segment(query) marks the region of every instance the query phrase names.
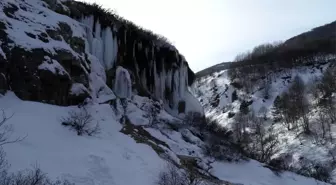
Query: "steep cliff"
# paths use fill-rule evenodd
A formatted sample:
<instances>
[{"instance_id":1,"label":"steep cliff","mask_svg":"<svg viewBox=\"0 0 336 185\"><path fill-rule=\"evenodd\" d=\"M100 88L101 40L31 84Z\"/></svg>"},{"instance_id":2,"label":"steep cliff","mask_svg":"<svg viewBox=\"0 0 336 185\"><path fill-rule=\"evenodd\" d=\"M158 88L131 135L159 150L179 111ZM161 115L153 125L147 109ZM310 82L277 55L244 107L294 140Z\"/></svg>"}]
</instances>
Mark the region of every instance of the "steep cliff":
<instances>
[{"instance_id":1,"label":"steep cliff","mask_svg":"<svg viewBox=\"0 0 336 185\"><path fill-rule=\"evenodd\" d=\"M114 94L111 89L118 91L117 96L122 97L129 97L133 93L163 101L166 109L175 114L182 113L192 110L202 111L196 100L188 91L188 87L193 81L194 75L184 57L164 37L156 35L149 31L143 29L96 5L91 5L80 2L61 0L41 0L23 1L19 0L11 1L1 1L0 34L1 45L0 60L1 68L0 89L6 89L14 91L21 99L40 101L60 105L68 105L81 103L87 98L107 101L115 98ZM126 76L130 78L126 85L129 89L125 90L115 89L120 84L119 79L124 80ZM125 92L129 94L119 94Z\"/></svg>"}]
</instances>

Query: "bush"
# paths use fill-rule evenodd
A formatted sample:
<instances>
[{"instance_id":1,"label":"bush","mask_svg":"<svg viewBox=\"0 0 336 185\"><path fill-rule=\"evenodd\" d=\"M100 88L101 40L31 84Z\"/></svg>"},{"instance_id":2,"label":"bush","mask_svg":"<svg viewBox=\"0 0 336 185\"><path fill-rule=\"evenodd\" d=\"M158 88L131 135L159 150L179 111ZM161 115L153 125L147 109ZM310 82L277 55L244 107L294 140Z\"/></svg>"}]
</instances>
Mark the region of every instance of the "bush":
<instances>
[{"instance_id":1,"label":"bush","mask_svg":"<svg viewBox=\"0 0 336 185\"><path fill-rule=\"evenodd\" d=\"M68 127L69 127L77 132L77 135L81 136L82 135L86 135L84 134L91 136L99 133L100 131L99 123L98 122L95 124L91 122L93 122L93 118L85 108L81 108L80 111L71 111L68 113L68 117L64 118L62 118L62 125Z\"/></svg>"},{"instance_id":2,"label":"bush","mask_svg":"<svg viewBox=\"0 0 336 185\"><path fill-rule=\"evenodd\" d=\"M158 118L159 115L161 111L162 107L160 103L151 99L147 99L140 108L146 112L145 116L148 120L148 125L152 127L159 123L161 121Z\"/></svg>"},{"instance_id":3,"label":"bush","mask_svg":"<svg viewBox=\"0 0 336 185\"><path fill-rule=\"evenodd\" d=\"M36 166L32 169L25 170L23 171L18 171L20 172L10 174L6 171L2 171L0 175L0 185L75 185L66 180L61 181L61 180L54 181L50 180L50 178L38 167Z\"/></svg>"},{"instance_id":4,"label":"bush","mask_svg":"<svg viewBox=\"0 0 336 185\"><path fill-rule=\"evenodd\" d=\"M183 121L184 123L184 124L197 127L200 128L206 127L205 126L204 121L204 117L201 113L197 112L188 112L185 116Z\"/></svg>"},{"instance_id":5,"label":"bush","mask_svg":"<svg viewBox=\"0 0 336 185\"><path fill-rule=\"evenodd\" d=\"M300 168L301 169L297 170L297 173L302 175L305 176L311 177L321 181L328 182L333 178L331 178L332 166L331 168L330 164L322 164L309 160L305 158L301 158L300 161Z\"/></svg>"},{"instance_id":6,"label":"bush","mask_svg":"<svg viewBox=\"0 0 336 185\"><path fill-rule=\"evenodd\" d=\"M171 164L167 164L167 166L163 172L162 170L159 174L158 181L154 184L159 185L210 185L211 183L204 179L204 177L199 173L195 167L188 167L187 165L188 170L181 170L177 167Z\"/></svg>"}]
</instances>

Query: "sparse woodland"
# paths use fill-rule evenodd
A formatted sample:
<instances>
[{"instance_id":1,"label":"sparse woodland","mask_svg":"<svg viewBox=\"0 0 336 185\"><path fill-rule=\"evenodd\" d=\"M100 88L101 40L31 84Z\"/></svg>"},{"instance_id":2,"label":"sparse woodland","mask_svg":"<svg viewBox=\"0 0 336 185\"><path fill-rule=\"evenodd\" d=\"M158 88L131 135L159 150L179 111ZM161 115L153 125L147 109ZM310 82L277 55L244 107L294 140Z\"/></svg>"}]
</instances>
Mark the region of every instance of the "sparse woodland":
<instances>
[{"instance_id":1,"label":"sparse woodland","mask_svg":"<svg viewBox=\"0 0 336 185\"><path fill-rule=\"evenodd\" d=\"M334 129L336 122L336 106L335 101L336 85L336 68L335 61L336 41L334 36L328 34L335 24L330 24L302 34L286 41L262 44L247 52L238 55L233 62L207 69L198 74L197 85L195 94L201 99L201 103L206 104L211 111L218 110L217 114L228 112L228 119L232 120L230 127L226 127L226 139L235 144L243 155L268 164L272 170L288 170L324 181L330 181L332 172L336 166L335 158ZM327 162L309 159L301 156L296 167L289 163L291 152L285 153L279 153L283 144L281 140L285 131L292 134L294 139L302 143L303 140L309 140L315 145L325 150L331 160ZM216 79L225 74L220 72L221 66L225 67L232 91L228 91L227 87L221 89ZM257 95L263 102L267 102L267 107L263 106L256 109L251 105L255 102L250 98ZM292 72L301 69L310 69L310 80ZM285 88L278 92L274 84L280 80ZM233 104L238 101L240 105L238 111L231 112ZM211 93L199 90L203 86L210 89ZM228 106L222 104L222 96L226 97ZM215 156L219 159L226 154L221 152ZM216 71L203 78L199 75L206 75L210 71ZM209 100L203 103L205 97ZM281 126L281 133L278 131Z\"/></svg>"}]
</instances>

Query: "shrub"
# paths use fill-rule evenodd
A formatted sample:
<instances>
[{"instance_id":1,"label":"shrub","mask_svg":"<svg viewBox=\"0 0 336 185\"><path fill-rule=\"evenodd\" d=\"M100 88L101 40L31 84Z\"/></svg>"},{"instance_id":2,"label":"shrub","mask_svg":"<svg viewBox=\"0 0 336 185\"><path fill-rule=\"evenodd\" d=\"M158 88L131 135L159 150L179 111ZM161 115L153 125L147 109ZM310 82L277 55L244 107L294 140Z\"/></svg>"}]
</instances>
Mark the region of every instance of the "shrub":
<instances>
[{"instance_id":1,"label":"shrub","mask_svg":"<svg viewBox=\"0 0 336 185\"><path fill-rule=\"evenodd\" d=\"M100 131L99 123L94 124L92 115L84 108L82 108L78 111L71 111L68 113L68 117L62 118L62 125L68 127L72 128L71 129L76 131L79 136L87 134L85 135L87 135L91 136L99 133Z\"/></svg>"},{"instance_id":2,"label":"shrub","mask_svg":"<svg viewBox=\"0 0 336 185\"><path fill-rule=\"evenodd\" d=\"M2 171L0 175L0 185L75 185L66 180L60 181L62 180L53 181L48 177L46 173L45 173L37 166L36 166L32 169L25 170L23 171L18 171L20 172L10 174L6 171Z\"/></svg>"},{"instance_id":3,"label":"shrub","mask_svg":"<svg viewBox=\"0 0 336 185\"><path fill-rule=\"evenodd\" d=\"M300 169L296 171L299 174L317 179L318 180L326 182L330 182L331 178L332 166L331 168L330 164L322 164L309 160L305 158L301 158L299 162L300 162Z\"/></svg>"},{"instance_id":4,"label":"shrub","mask_svg":"<svg viewBox=\"0 0 336 185\"><path fill-rule=\"evenodd\" d=\"M190 167L190 165L187 165L187 169L185 170L181 170L177 167L171 164L167 164L167 166L163 172L162 170L159 174L158 181L157 179L156 185L210 185L210 181L209 183L198 171L194 166Z\"/></svg>"},{"instance_id":5,"label":"shrub","mask_svg":"<svg viewBox=\"0 0 336 185\"><path fill-rule=\"evenodd\" d=\"M140 108L146 112L145 116L148 120L148 125L152 127L159 123L158 115L160 114L162 108L160 103L151 99L147 99Z\"/></svg>"}]
</instances>

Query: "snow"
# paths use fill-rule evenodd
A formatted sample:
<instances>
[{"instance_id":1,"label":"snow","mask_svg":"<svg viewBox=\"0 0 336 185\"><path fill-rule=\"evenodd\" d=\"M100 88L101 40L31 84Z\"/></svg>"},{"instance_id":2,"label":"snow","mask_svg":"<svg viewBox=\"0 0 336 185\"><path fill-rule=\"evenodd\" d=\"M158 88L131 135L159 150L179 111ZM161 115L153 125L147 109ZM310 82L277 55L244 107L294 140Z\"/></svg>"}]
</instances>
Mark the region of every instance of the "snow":
<instances>
[{"instance_id":1,"label":"snow","mask_svg":"<svg viewBox=\"0 0 336 185\"><path fill-rule=\"evenodd\" d=\"M50 71L54 74L58 75L58 74L62 75L66 75L70 77L68 73L66 71L56 60L52 59L49 58L51 57L45 56L45 61L41 64L38 66L38 69L42 70L46 70Z\"/></svg>"},{"instance_id":2,"label":"snow","mask_svg":"<svg viewBox=\"0 0 336 185\"><path fill-rule=\"evenodd\" d=\"M242 99L249 100L254 100L250 107L257 115L259 111L264 106L267 110L267 115L271 118L271 110L274 100L278 95L287 90L296 75L300 76L307 85L308 86L315 77L321 76L322 72L329 64L321 65L322 71L313 67L297 67L285 72L271 74L271 79L272 81L269 99L264 99L262 90L260 90L258 86L252 93L246 93L232 86L226 70L214 73L197 80L192 87L192 93L196 96L203 106L205 110L205 114L210 117L219 121L220 124L227 128L231 128L234 119L228 117L229 113L238 113ZM279 151L273 157L281 156L284 154L288 154L294 157L287 164L297 169L302 165L299 159L303 157L309 160L322 164L328 164L333 159L328 154L326 146L322 146L315 143L314 138L305 137L297 135L296 131L288 131L283 124L279 123L274 124L274 129L279 135ZM220 96L220 101L218 107L212 107L210 103L212 98L219 93ZM316 119L316 110L314 110L309 114L312 124ZM239 98L236 101L232 102L232 93L236 90ZM333 170L332 175L332 182L336 182L336 170ZM217 91L215 92L212 84L217 84ZM333 126L331 130L336 131L336 127Z\"/></svg>"},{"instance_id":3,"label":"snow","mask_svg":"<svg viewBox=\"0 0 336 185\"><path fill-rule=\"evenodd\" d=\"M14 126L13 138L27 136L21 142L4 146L12 171L16 171L28 168L37 163L46 173L53 178L59 177L68 179L78 185L125 185L130 184L145 185L154 184L158 174L165 167L166 161L162 158L148 145L137 143L130 137L120 132L123 126L118 122L124 112L134 126L141 126L154 137L167 144L170 148L158 144L172 160L179 164L181 155L194 158L205 168L209 168L214 159L204 156L202 148L204 143L187 128L181 128L177 131L172 130L167 123L178 125L182 121L177 117L177 106L180 101L186 101L186 112L193 111L203 113L203 109L195 97L190 94L188 87L188 69L183 56L180 68L166 70L164 66L160 74L157 73L156 63L165 61L149 61L150 74L155 76L154 96L165 102L155 102L149 98L133 95L132 88L132 81L128 70L120 66L116 68L113 90L106 85L106 71L115 67L118 50L118 40L113 26L107 27L102 27L98 18L95 23L93 15L81 18L80 23L64 15L58 14L44 7L44 2L40 0L1 0L0 5L0 20L6 24L8 37L15 42L9 47L17 46L30 50L37 48L41 48L52 54L61 49L71 52L75 58L81 58L83 62L87 56L90 64L84 62L80 65L85 66L89 81L88 88L80 83L72 83L71 94L91 93L92 101L88 102L87 109L94 118L94 122L99 122L102 132L93 137L85 136L78 136L72 131L61 125L61 120L71 110L77 110L77 107L61 107L41 103L19 100L11 91L0 97L0 109L4 109L8 115L15 114L8 122ZM212 173L222 179L237 182L243 182L247 184L297 184L315 184L315 180L285 172L282 177L276 177L259 163L254 161L243 163L229 163L213 162L212 167ZM68 24L73 32L71 36L85 39L85 53L76 53L64 39L58 41L47 37L48 43L29 37L26 32L37 36L49 29L57 30L62 22ZM158 119L164 123L152 128L148 126L149 121L142 105L154 103L166 108L158 113ZM65 69L56 61L46 57L44 62L37 68L41 70L48 70L55 74L68 75ZM14 18L7 17L2 9L10 3L16 5L20 9L14 13ZM227 113L222 114L205 106L206 113L219 119L227 121ZM127 108L123 111L118 98L127 98ZM229 83L227 79L223 78L217 82L220 89ZM225 106L230 102L231 96L220 99L220 105ZM142 84L147 84L146 73L139 74ZM145 49L153 52L155 48L168 44L159 42L156 46ZM107 103L111 100L116 100L117 104L115 109ZM171 100L166 100L165 95L167 90L171 91ZM237 109L240 104L235 101L230 108ZM208 87L201 87L200 91L210 92ZM178 53L175 47L171 47L178 59ZM233 93L231 88L220 93ZM258 96L257 92L253 97L257 103ZM297 146L296 141L292 139L293 146ZM213 79L206 79L205 83L209 83ZM6 56L0 48L0 55ZM307 153L309 147L303 147ZM136 47L143 47L140 42ZM57 0L62 4L63 0ZM315 155L323 153L319 151Z\"/></svg>"},{"instance_id":4,"label":"snow","mask_svg":"<svg viewBox=\"0 0 336 185\"><path fill-rule=\"evenodd\" d=\"M132 83L129 72L124 68L120 66L118 66L116 70L116 73L114 87L114 91L118 97L123 98L130 98L132 95Z\"/></svg>"},{"instance_id":5,"label":"snow","mask_svg":"<svg viewBox=\"0 0 336 185\"><path fill-rule=\"evenodd\" d=\"M184 99L186 103L186 109L185 111L186 113L191 112L198 112L202 114L203 115L204 115L204 111L202 106L200 104L198 100L197 100L189 91L185 93L185 99Z\"/></svg>"},{"instance_id":6,"label":"snow","mask_svg":"<svg viewBox=\"0 0 336 185\"><path fill-rule=\"evenodd\" d=\"M213 168L213 174L222 179L225 179L233 183L240 183L246 185L327 185L328 183L319 182L314 179L301 176L295 174L290 172L283 172L278 175L274 172L267 168L263 167L261 163L253 160L248 161L240 163L230 163L216 162L212 164Z\"/></svg>"},{"instance_id":7,"label":"snow","mask_svg":"<svg viewBox=\"0 0 336 185\"><path fill-rule=\"evenodd\" d=\"M88 93L88 91L86 87L82 84L80 83L73 83L70 90L70 93L74 95L79 95L84 93Z\"/></svg>"},{"instance_id":8,"label":"snow","mask_svg":"<svg viewBox=\"0 0 336 185\"><path fill-rule=\"evenodd\" d=\"M8 161L11 165L10 170L15 171L30 168L32 164L37 164L52 178L60 177L62 179L67 179L79 185L119 185L132 184L145 185L154 184L158 174L166 166L166 161L158 156L153 149L146 145L137 143L132 138L119 132L123 126L117 120L118 118L109 104L89 104L86 108L94 118L94 122L99 122L102 132L95 136L78 136L71 130L61 125L61 118L66 117L69 110L77 110L77 107L62 107L39 103L19 100L11 91L4 96L0 98L0 109L4 109L8 115L15 114L7 123L13 125L14 131L11 138L27 137L21 142L4 146ZM215 162L202 154L202 141L185 129L178 132L159 126L158 128L145 128L152 136L168 144L169 148L160 145L165 151L169 158L179 164L179 156L191 156L198 160L206 169L208 164L212 165L211 173L223 180L253 185L270 184L297 185L321 185L326 184L291 173L285 172L280 176L276 176L268 169L263 167L260 163L253 161L242 163L231 163ZM193 143L185 142L182 135L189 138ZM136 113L141 114L139 110L133 109ZM138 97L136 101L142 98Z\"/></svg>"},{"instance_id":9,"label":"snow","mask_svg":"<svg viewBox=\"0 0 336 185\"><path fill-rule=\"evenodd\" d=\"M0 55L2 55L5 60L7 58L5 53L3 51L1 47L0 48ZM0 41L0 46L2 44Z\"/></svg>"},{"instance_id":10,"label":"snow","mask_svg":"<svg viewBox=\"0 0 336 185\"><path fill-rule=\"evenodd\" d=\"M95 56L89 54L88 58L91 62L91 72L89 76L90 83L90 87L92 94L92 98L94 102L103 103L116 98L115 94L114 93L106 84L106 74L104 68L99 61Z\"/></svg>"},{"instance_id":11,"label":"snow","mask_svg":"<svg viewBox=\"0 0 336 185\"><path fill-rule=\"evenodd\" d=\"M93 105L89 108L90 112L100 124L101 129L101 133L95 137L83 136L78 136L72 131L61 125L60 119L65 116L69 110L76 109L75 107L60 107L45 104L19 100L13 93L8 93L0 99L0 109L4 109L8 115L14 113L13 118L8 121L8 124L12 124L14 128L13 138L27 136L22 142L3 146L11 166L10 170L15 171L28 168L37 163L51 178L59 177L68 179L78 185L118 185L133 184L146 185L153 184L155 178L159 171L164 167L165 163L148 145L138 144L132 139L118 131L123 127L115 119L114 112L108 104L97 105Z\"/></svg>"},{"instance_id":12,"label":"snow","mask_svg":"<svg viewBox=\"0 0 336 185\"><path fill-rule=\"evenodd\" d=\"M36 48L42 48L50 53L55 54L57 49L63 49L69 51L76 57L84 57L72 50L72 48L63 40L60 41L54 40L48 37L48 42L44 42L40 40L29 37L26 33L32 34L36 36L42 34L40 33L45 33L46 29L49 28L55 30L59 27L58 24L64 22L68 24L72 30L72 36L83 38L84 34L83 30L76 21L66 16L58 14L44 7L41 0L29 0L29 2L18 0L2 0L0 6L0 7L9 6L8 4L10 3L20 8L14 14L18 19L7 17L3 11L3 8L0 8L0 20L1 20L9 25L5 31L10 39L14 41L15 45L17 45L28 50ZM21 9L20 7L25 7L26 10Z\"/></svg>"}]
</instances>

